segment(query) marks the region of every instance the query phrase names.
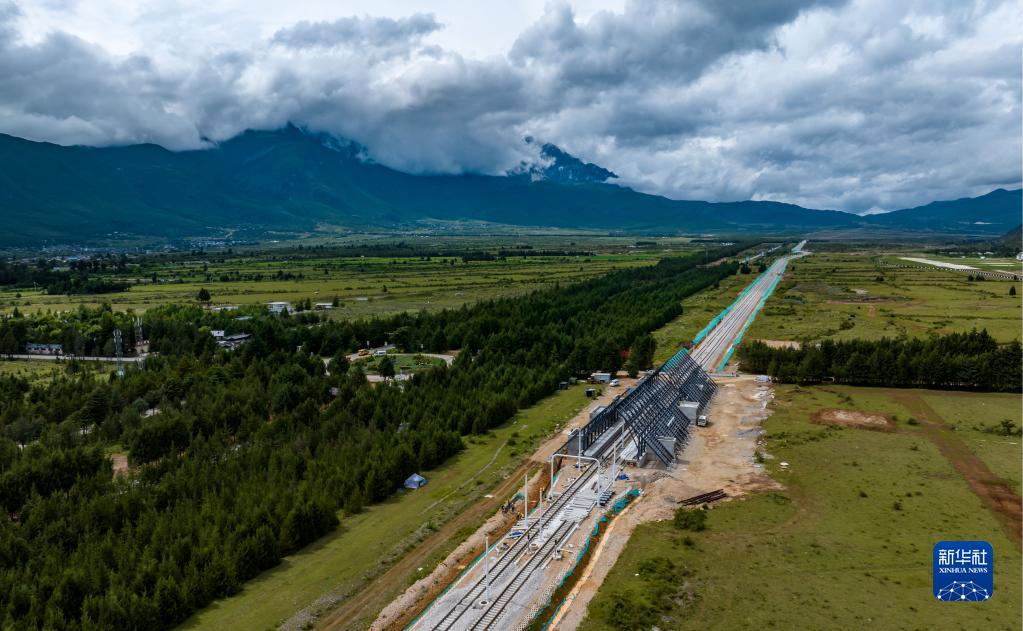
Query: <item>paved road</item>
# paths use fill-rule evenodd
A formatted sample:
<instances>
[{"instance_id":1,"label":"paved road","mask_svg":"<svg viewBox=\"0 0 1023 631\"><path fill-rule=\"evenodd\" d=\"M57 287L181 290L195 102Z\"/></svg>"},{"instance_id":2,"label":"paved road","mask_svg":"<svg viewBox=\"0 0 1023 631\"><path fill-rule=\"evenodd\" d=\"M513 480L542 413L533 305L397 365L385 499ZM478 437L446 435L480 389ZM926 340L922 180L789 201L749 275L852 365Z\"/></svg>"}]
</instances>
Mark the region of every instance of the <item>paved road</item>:
<instances>
[{"instance_id":1,"label":"paved road","mask_svg":"<svg viewBox=\"0 0 1023 631\"><path fill-rule=\"evenodd\" d=\"M450 367L455 359L455 354L412 353L405 353L397 355L420 355L424 357L439 359L443 360ZM347 356L349 362L352 363L358 360L363 360L370 359L374 357L373 353L379 350L386 351L395 347L392 345L386 345L381 347L370 349L370 355L361 355L354 353ZM381 383L386 381L383 377L377 374L366 374L367 382L374 383ZM410 378L411 373L396 375L395 380L400 381ZM329 367L330 358L323 358L324 364Z\"/></svg>"},{"instance_id":2,"label":"paved road","mask_svg":"<svg viewBox=\"0 0 1023 631\"><path fill-rule=\"evenodd\" d=\"M73 359L80 361L118 362L117 357L95 356L48 355L24 354L1 355L0 357L7 359L39 360L50 361L63 360L67 361ZM140 356L127 356L122 359L127 363L140 363L145 360L146 355Z\"/></svg>"},{"instance_id":3,"label":"paved road","mask_svg":"<svg viewBox=\"0 0 1023 631\"><path fill-rule=\"evenodd\" d=\"M360 355L356 353L349 354L347 357L350 363L358 360L372 358L375 352L380 351L386 352L395 348L393 345L385 345L383 346L369 349L369 355ZM398 355L420 355L424 357L440 359L444 361L448 366L452 365L455 358L454 354L415 353L414 353L398 353Z\"/></svg>"}]
</instances>

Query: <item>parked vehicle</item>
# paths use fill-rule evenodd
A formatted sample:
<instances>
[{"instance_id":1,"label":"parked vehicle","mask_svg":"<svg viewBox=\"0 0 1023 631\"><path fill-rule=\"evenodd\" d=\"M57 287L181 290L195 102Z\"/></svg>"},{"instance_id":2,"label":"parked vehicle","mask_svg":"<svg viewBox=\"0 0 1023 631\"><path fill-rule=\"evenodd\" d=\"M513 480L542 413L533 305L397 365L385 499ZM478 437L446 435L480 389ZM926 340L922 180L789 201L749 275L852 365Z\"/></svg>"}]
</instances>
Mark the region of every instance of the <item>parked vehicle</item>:
<instances>
[{"instance_id":1,"label":"parked vehicle","mask_svg":"<svg viewBox=\"0 0 1023 631\"><path fill-rule=\"evenodd\" d=\"M620 385L620 381L617 379L613 379L609 382L609 386L614 387L616 387Z\"/></svg>"},{"instance_id":2,"label":"parked vehicle","mask_svg":"<svg viewBox=\"0 0 1023 631\"><path fill-rule=\"evenodd\" d=\"M708 417L705 415L699 415L695 424L699 427L706 427L708 424Z\"/></svg>"}]
</instances>

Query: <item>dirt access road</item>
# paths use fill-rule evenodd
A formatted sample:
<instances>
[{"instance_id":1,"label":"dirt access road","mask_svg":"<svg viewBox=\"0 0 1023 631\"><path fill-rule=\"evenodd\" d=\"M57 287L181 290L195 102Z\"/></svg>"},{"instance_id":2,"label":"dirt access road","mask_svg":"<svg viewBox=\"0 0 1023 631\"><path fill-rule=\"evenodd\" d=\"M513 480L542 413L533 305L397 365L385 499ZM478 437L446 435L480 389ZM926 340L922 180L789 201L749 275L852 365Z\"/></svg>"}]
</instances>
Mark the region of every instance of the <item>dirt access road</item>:
<instances>
[{"instance_id":1,"label":"dirt access road","mask_svg":"<svg viewBox=\"0 0 1023 631\"><path fill-rule=\"evenodd\" d=\"M760 441L762 421L771 413L768 407L774 393L769 385L755 383L753 375L743 375L738 377L717 379L719 389L708 409L710 425L704 428L694 428L689 443L680 454L678 466L670 472L629 468L628 472L642 488L642 496L613 520L582 574L576 588L568 595L559 615L550 628L559 630L576 629L584 618L588 604L619 557L637 525L650 521L671 519L681 500L713 490L724 489L732 501L754 491L781 489L781 485L766 475L762 465L756 463L754 455Z\"/></svg>"},{"instance_id":2,"label":"dirt access road","mask_svg":"<svg viewBox=\"0 0 1023 631\"><path fill-rule=\"evenodd\" d=\"M942 417L920 396L911 392L897 392L892 395L920 421L923 434L932 441L966 481L974 492L996 517L1008 536L1019 546L1023 546L1023 501L1012 489L998 478L987 466L951 429Z\"/></svg>"}]
</instances>

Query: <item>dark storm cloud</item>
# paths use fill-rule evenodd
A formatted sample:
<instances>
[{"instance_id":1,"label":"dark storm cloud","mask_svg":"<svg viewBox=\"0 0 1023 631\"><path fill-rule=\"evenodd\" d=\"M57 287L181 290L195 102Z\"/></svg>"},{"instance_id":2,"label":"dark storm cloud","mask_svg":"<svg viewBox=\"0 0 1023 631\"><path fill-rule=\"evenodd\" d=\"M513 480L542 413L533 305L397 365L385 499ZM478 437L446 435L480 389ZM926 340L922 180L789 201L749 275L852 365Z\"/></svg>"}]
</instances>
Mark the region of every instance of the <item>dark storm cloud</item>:
<instances>
[{"instance_id":1,"label":"dark storm cloud","mask_svg":"<svg viewBox=\"0 0 1023 631\"><path fill-rule=\"evenodd\" d=\"M616 85L632 79L644 82L659 81L688 81L700 75L708 65L726 54L768 45L774 28L790 20L807 8L831 3L800 0L787 0L734 3L710 0L682 2L629 2L622 14L600 13L584 25L577 23L571 7L566 4L552 4L543 18L519 37L509 55L518 63L552 66L569 87L592 84Z\"/></svg>"},{"instance_id":2,"label":"dark storm cloud","mask_svg":"<svg viewBox=\"0 0 1023 631\"><path fill-rule=\"evenodd\" d=\"M383 164L419 172L498 172L535 157L536 147L520 142L527 133L618 172L622 183L679 198L719 200L757 198L852 210L909 206L936 199L978 194L997 186L1020 185L1020 8L1013 2L799 2L790 0L738 3L693 0L628 2L620 13L600 12L581 22L567 3L554 3L518 37L506 56L474 60L428 42L441 26L434 16L421 13L400 19L365 17L299 23L277 31L269 39L167 59L157 54L117 57L96 45L57 31L27 42L19 38L17 6L0 0L0 131L55 142L101 144L152 141L175 148L203 146L202 138L224 139L247 127L270 128L291 121L358 140Z\"/></svg>"},{"instance_id":3,"label":"dark storm cloud","mask_svg":"<svg viewBox=\"0 0 1023 631\"><path fill-rule=\"evenodd\" d=\"M194 124L186 117L171 110L181 84L175 77L159 72L147 57L135 55L120 59L113 59L99 47L67 34L59 32L50 33L37 43L23 45L12 34L11 21L18 16L17 8L0 4L0 117L6 132L33 138L68 143L92 143L167 142L171 147L193 146L197 141Z\"/></svg>"},{"instance_id":4,"label":"dark storm cloud","mask_svg":"<svg viewBox=\"0 0 1023 631\"><path fill-rule=\"evenodd\" d=\"M321 21L316 22L302 21L288 28L280 29L274 35L271 41L286 47L299 49L320 47L327 48L339 46L371 46L386 47L419 40L425 36L442 28L433 15L419 13L406 18L395 19L368 17L356 17L342 18L331 22Z\"/></svg>"}]
</instances>

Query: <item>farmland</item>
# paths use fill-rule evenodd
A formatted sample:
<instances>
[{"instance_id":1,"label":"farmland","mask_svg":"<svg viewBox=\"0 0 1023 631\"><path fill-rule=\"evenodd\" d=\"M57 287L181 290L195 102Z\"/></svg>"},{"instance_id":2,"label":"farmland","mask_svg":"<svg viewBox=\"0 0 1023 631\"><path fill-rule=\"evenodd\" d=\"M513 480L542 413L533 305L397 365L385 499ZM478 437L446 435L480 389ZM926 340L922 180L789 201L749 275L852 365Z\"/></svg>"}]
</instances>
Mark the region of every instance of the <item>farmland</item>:
<instances>
[{"instance_id":1,"label":"farmland","mask_svg":"<svg viewBox=\"0 0 1023 631\"><path fill-rule=\"evenodd\" d=\"M916 397L943 411L945 424L955 418L954 410L971 409L973 423L993 424L1008 414L1020 425L1019 396L835 387L806 388L778 386L773 415L764 423L767 432L763 449L767 472L784 485L785 490L755 494L711 509L704 532L683 532L669 521L640 525L591 605L584 629L629 629L629 621L644 621L673 629L738 628L978 628L1019 629L1020 549L1003 528L1005 522L981 503L948 455L946 440L958 440L959 433L943 430L937 443L914 415ZM931 544L944 539L990 540L997 554L994 598L981 607L948 606L931 597ZM819 410L832 408L887 414L897 419L894 433L811 424L811 416ZM1011 469L1004 453L986 454L989 443L977 450L997 473ZM1018 442L1018 438L1002 438L996 442ZM1018 473L1018 445L1013 448Z\"/></svg>"},{"instance_id":2,"label":"farmland","mask_svg":"<svg viewBox=\"0 0 1023 631\"><path fill-rule=\"evenodd\" d=\"M16 306L22 313L110 303L116 311L142 311L162 304L195 302L200 288L209 291L212 305L240 305L282 301L338 302L335 317L355 317L393 314L401 311L452 307L501 296L519 294L557 283L570 283L622 269L653 264L667 254L694 250L681 239L661 239L656 246L635 247L636 239L583 239L558 243L564 252L583 253L562 256L518 255L485 260L463 260L463 256L520 247L519 253L551 246L545 239L519 240L511 243L489 240L442 242L424 245L432 250L378 246L359 248L288 249L204 254L154 255L131 260L123 267L102 272L101 279L130 284L126 292L77 295L49 295L40 288L9 288L0 292L0 313L11 313ZM417 255L421 251L444 251L444 256ZM389 256L372 256L374 249L387 251Z\"/></svg>"},{"instance_id":3,"label":"farmland","mask_svg":"<svg viewBox=\"0 0 1023 631\"><path fill-rule=\"evenodd\" d=\"M747 338L771 340L868 339L905 335L915 337L985 328L997 341L1004 342L1019 338L1023 289L1018 282L996 280L970 281L967 273L935 269L899 269L888 267L884 263L898 261L900 255L881 256L875 251L835 252L823 251L795 262L747 334ZM1016 295L1008 293L1015 283Z\"/></svg>"}]
</instances>

